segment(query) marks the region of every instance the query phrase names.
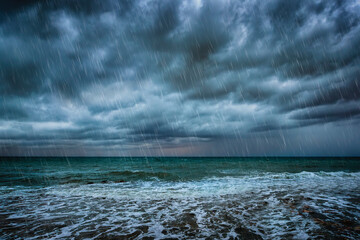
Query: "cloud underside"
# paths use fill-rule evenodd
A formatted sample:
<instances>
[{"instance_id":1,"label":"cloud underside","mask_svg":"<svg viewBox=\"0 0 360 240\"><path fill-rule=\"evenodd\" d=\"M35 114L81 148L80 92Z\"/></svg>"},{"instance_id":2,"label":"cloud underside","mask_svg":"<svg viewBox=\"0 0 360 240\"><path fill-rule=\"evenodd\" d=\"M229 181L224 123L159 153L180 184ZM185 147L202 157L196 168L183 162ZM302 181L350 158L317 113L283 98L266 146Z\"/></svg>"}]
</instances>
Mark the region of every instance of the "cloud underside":
<instances>
[{"instance_id":1,"label":"cloud underside","mask_svg":"<svg viewBox=\"0 0 360 240\"><path fill-rule=\"evenodd\" d=\"M292 1L282 0L260 1L142 1L73 1L54 1L16 1L10 4L0 4L0 111L0 154L5 155L30 154L67 155L100 155L104 154L165 155L288 154L301 155L324 154L326 147L317 153L314 142L320 140L338 150L347 146L345 151L338 154L360 154L356 148L360 140L353 132L359 131L360 107L360 6L357 0Z\"/></svg>"}]
</instances>

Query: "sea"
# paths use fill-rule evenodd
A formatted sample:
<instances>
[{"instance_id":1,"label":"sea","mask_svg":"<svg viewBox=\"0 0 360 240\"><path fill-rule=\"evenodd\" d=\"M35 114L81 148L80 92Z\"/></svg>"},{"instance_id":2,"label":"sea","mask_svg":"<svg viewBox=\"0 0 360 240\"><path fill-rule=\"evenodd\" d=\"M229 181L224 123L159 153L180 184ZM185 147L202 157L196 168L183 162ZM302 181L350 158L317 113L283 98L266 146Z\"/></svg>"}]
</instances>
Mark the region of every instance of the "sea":
<instances>
[{"instance_id":1,"label":"sea","mask_svg":"<svg viewBox=\"0 0 360 240\"><path fill-rule=\"evenodd\" d=\"M241 158L220 157L216 158L168 157L37 157L1 157L0 162L0 239L208 239L360 239L360 158L301 157L263 157Z\"/></svg>"}]
</instances>

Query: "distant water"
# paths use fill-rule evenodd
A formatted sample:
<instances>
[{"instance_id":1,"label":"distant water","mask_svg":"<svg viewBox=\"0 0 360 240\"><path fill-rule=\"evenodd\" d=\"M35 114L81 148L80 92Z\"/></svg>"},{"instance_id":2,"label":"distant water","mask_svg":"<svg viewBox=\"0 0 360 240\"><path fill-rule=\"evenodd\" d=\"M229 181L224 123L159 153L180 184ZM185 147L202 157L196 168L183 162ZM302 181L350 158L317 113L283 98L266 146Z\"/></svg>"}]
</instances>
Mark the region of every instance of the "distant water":
<instances>
[{"instance_id":1,"label":"distant water","mask_svg":"<svg viewBox=\"0 0 360 240\"><path fill-rule=\"evenodd\" d=\"M0 158L0 239L180 239L360 239L360 158L354 158Z\"/></svg>"}]
</instances>

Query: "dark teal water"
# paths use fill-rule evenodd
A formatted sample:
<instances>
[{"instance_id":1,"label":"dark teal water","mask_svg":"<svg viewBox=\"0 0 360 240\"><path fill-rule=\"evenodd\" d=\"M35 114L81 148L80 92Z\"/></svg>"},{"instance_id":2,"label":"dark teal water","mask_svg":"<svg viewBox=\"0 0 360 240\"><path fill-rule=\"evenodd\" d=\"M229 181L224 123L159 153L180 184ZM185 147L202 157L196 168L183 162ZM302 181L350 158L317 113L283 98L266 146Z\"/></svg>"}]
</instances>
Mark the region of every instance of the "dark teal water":
<instances>
[{"instance_id":1,"label":"dark teal water","mask_svg":"<svg viewBox=\"0 0 360 240\"><path fill-rule=\"evenodd\" d=\"M0 158L0 239L164 239L168 238L185 239L315 239L360 238L360 158L355 158Z\"/></svg>"},{"instance_id":2,"label":"dark teal water","mask_svg":"<svg viewBox=\"0 0 360 240\"><path fill-rule=\"evenodd\" d=\"M149 181L189 181L202 179L208 177L235 177L247 175L252 175L272 173L299 173L303 171L312 172L334 172L338 171L349 172L356 172L360 171L360 159L356 158L150 158L105 158L93 157L91 158L1 158L0 163L0 173L1 185L13 186L16 185L33 185L46 186L59 184L76 183L100 183L106 181L112 182L123 181L136 181L140 180Z\"/></svg>"}]
</instances>

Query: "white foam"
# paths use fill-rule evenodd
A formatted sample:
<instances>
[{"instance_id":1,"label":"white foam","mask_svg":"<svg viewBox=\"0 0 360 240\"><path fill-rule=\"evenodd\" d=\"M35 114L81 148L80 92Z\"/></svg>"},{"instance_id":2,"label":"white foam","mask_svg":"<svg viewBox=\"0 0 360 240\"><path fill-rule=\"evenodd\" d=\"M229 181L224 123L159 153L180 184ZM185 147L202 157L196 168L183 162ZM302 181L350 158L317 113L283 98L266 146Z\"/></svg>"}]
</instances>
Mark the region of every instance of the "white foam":
<instances>
[{"instance_id":1,"label":"white foam","mask_svg":"<svg viewBox=\"0 0 360 240\"><path fill-rule=\"evenodd\" d=\"M2 210L11 214L8 218L9 223L15 219L27 219L27 224L36 226L48 222L59 224L64 219L70 220L60 230L46 233L36 233L36 237L45 237L51 239L69 238L100 226L109 226L109 234L114 232L125 235L130 234L139 226L147 226L149 231L141 233L138 237L151 236L158 238L167 237L179 237L191 230L192 221L195 221L201 231L191 233L200 238L216 236L220 238L226 238L217 234L222 228L226 237L236 236L235 228L239 225L243 226L266 239L280 239L290 235L295 239L303 239L312 238L321 227L314 219L305 212L301 213L302 208L306 205L313 210L331 220L335 221L337 216L344 216L344 211L355 219L360 216L360 208L359 204L351 202L349 198L360 198L360 173L350 173L340 172L324 173L300 172L302 173L277 173L255 174L251 176L212 178L206 178L198 181L176 182L154 181L142 181L119 183L81 185L67 184L49 187L41 189L19 188L15 189L5 188L0 189L4 194L0 197ZM357 236L349 233L347 237L354 240ZM21 196L21 200L6 200ZM181 231L181 227L190 229ZM172 231L171 228L180 228Z\"/></svg>"}]
</instances>

